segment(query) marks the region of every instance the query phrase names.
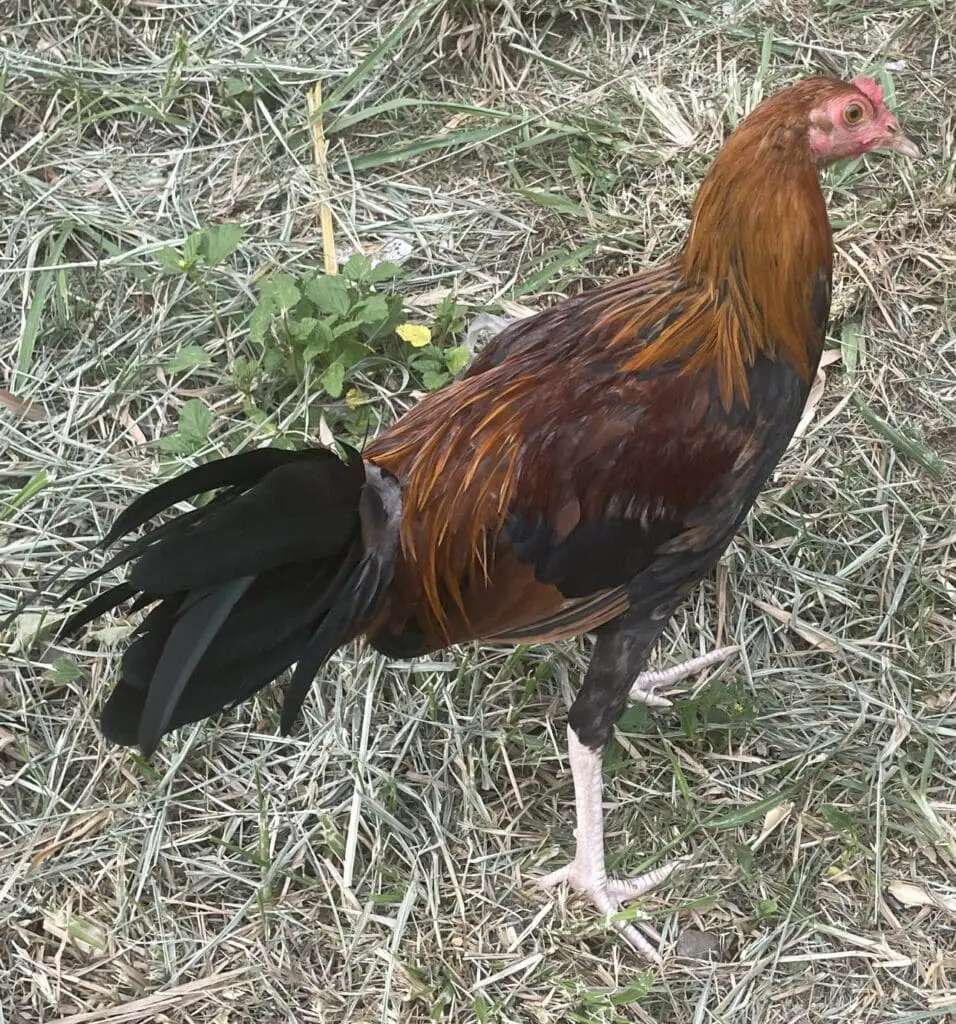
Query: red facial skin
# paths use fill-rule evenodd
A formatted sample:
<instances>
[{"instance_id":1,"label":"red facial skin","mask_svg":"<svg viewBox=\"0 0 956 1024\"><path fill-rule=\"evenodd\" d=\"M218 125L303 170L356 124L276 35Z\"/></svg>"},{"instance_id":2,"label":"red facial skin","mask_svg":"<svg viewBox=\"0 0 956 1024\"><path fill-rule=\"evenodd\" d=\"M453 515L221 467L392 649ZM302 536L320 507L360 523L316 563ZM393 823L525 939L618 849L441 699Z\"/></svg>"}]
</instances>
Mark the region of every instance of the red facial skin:
<instances>
[{"instance_id":1,"label":"red facial skin","mask_svg":"<svg viewBox=\"0 0 956 1024\"><path fill-rule=\"evenodd\" d=\"M871 78L861 77L853 81L856 91L833 98L811 112L809 138L811 149L819 163L828 164L838 160L857 157L873 150L892 149L911 157L919 156L919 150L900 130L897 120L884 104L882 91L878 83Z\"/></svg>"}]
</instances>

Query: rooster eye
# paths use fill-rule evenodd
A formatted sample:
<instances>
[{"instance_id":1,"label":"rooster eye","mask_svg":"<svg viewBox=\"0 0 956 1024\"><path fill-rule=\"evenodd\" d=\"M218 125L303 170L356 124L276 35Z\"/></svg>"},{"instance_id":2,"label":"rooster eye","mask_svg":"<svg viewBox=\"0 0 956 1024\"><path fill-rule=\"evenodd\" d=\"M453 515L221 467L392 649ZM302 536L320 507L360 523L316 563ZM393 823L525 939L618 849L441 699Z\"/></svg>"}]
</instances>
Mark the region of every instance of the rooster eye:
<instances>
[{"instance_id":1,"label":"rooster eye","mask_svg":"<svg viewBox=\"0 0 956 1024\"><path fill-rule=\"evenodd\" d=\"M843 117L846 124L851 125L856 125L862 120L864 113L862 106L857 103L851 103L845 108Z\"/></svg>"}]
</instances>

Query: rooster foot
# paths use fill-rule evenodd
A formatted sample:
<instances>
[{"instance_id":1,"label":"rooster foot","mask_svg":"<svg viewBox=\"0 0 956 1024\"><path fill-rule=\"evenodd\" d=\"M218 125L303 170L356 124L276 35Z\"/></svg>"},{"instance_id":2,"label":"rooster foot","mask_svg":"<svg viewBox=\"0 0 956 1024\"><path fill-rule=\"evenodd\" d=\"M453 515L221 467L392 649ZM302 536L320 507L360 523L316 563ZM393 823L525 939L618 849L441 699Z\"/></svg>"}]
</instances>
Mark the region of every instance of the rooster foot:
<instances>
[{"instance_id":1,"label":"rooster foot","mask_svg":"<svg viewBox=\"0 0 956 1024\"><path fill-rule=\"evenodd\" d=\"M539 886L550 888L566 882L574 889L586 895L601 913L608 915L617 914L625 903L638 897L664 882L682 861L676 860L643 875L627 879L609 879L606 873L604 844L601 769L602 751L590 748L580 741L573 729L568 727L569 758L575 789L576 821L575 835L576 845L575 856L569 864L538 879ZM662 962L660 954L631 923L612 922L633 948L646 959L658 964Z\"/></svg>"},{"instance_id":2,"label":"rooster foot","mask_svg":"<svg viewBox=\"0 0 956 1024\"><path fill-rule=\"evenodd\" d=\"M542 888L551 888L566 882L575 890L587 896L591 902L601 913L610 916L620 912L627 901L637 898L662 884L680 864L678 859L642 875L624 879L608 878L600 871L589 870L587 865L576 860L536 880ZM633 924L622 922L611 922L636 951L647 959L658 964L663 962L659 953L638 930Z\"/></svg>"},{"instance_id":3,"label":"rooster foot","mask_svg":"<svg viewBox=\"0 0 956 1024\"><path fill-rule=\"evenodd\" d=\"M657 690L663 688L664 693L670 692L677 683L709 667L721 663L740 650L740 645L731 645L713 650L695 658L663 670L641 672L634 681L629 692L629 698L632 702L645 704L650 707L670 707L673 702Z\"/></svg>"}]
</instances>

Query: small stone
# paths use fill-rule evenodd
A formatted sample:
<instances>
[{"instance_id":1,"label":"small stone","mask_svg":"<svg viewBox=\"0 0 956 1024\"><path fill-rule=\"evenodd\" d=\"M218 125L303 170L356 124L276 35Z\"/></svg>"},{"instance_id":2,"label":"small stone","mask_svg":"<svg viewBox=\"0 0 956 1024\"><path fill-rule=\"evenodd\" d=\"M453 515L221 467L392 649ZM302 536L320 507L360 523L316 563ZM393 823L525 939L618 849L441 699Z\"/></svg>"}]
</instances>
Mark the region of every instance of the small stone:
<instances>
[{"instance_id":1,"label":"small stone","mask_svg":"<svg viewBox=\"0 0 956 1024\"><path fill-rule=\"evenodd\" d=\"M712 933L692 928L687 928L681 934L678 940L675 951L677 956L690 959L709 960L717 958L720 953L720 940L718 936Z\"/></svg>"}]
</instances>

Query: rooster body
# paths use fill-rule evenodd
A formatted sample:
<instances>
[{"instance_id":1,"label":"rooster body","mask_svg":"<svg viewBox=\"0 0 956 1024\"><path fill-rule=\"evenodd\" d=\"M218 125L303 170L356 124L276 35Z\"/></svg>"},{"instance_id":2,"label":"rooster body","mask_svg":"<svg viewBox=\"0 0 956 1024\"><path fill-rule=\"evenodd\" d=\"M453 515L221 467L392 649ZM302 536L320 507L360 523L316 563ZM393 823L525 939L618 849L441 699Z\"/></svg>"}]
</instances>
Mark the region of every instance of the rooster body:
<instances>
[{"instance_id":1,"label":"rooster body","mask_svg":"<svg viewBox=\"0 0 956 1024\"><path fill-rule=\"evenodd\" d=\"M508 327L484 349L463 378L421 402L359 453L255 451L200 467L147 493L118 518L106 545L178 501L214 489L216 498L143 536L77 588L113 566L134 561L128 579L72 617L70 631L129 598L136 607L153 606L123 658L122 674L100 718L107 737L151 752L165 732L235 705L296 664L283 706L282 728L290 728L318 668L337 647L362 634L385 655L406 658L475 639L530 643L596 632L594 654L567 721L578 822L576 858L542 882L570 881L608 914L668 875L672 864L634 881L608 880L604 868L600 759L628 698L661 704L654 687L727 656L727 649L661 675L643 672L650 651L674 609L719 560L784 451L800 417L823 347L830 301L832 241L818 175L819 163L880 147L915 155L871 80L808 79L766 100L729 138L700 188L685 249L670 263L608 284ZM649 957L657 954L630 925L625 934Z\"/></svg>"}]
</instances>

